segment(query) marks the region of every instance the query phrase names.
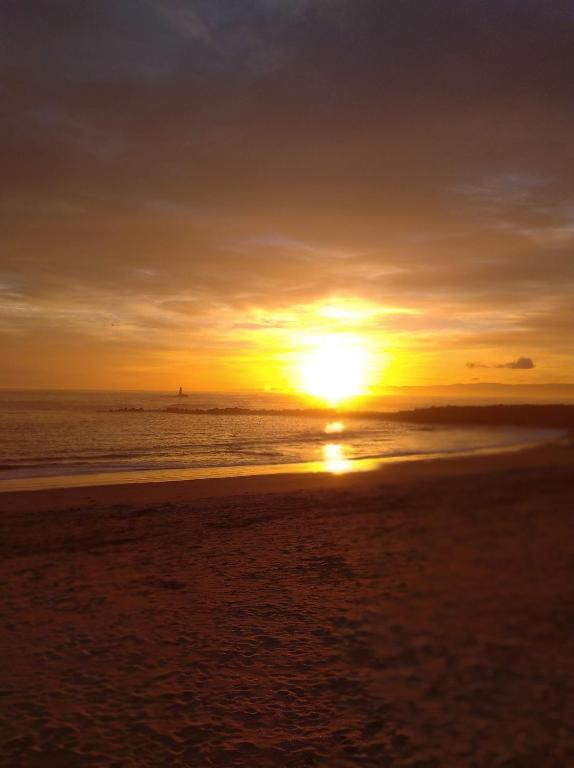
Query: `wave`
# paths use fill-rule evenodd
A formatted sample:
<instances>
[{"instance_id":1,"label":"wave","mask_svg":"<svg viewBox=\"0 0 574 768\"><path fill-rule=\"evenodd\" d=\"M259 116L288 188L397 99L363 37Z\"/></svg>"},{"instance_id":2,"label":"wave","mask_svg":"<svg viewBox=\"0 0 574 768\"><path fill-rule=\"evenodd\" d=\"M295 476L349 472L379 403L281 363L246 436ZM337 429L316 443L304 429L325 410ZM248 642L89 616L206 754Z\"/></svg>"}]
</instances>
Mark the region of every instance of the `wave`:
<instances>
[{"instance_id":1,"label":"wave","mask_svg":"<svg viewBox=\"0 0 574 768\"><path fill-rule=\"evenodd\" d=\"M125 418L91 416L83 421L75 415L33 421L17 423L10 417L7 430L0 432L0 478L58 476L148 470L209 469L322 462L322 447L328 443L341 443L347 459L376 459L468 451L546 439L539 429L517 429L516 420L526 412L503 408L512 427L501 430L489 427L503 427L498 409L496 425L488 423L493 411L473 408L471 414L448 409L434 409L397 413L358 411L335 412L324 408L217 408L203 409L175 407L156 416L126 414ZM342 433L325 434L324 424L336 420L345 422L346 428ZM529 415L537 420L551 416L533 407ZM266 420L268 416L292 417L280 423ZM224 417L220 422L203 420L204 416ZM474 418L478 420L467 426L461 419ZM242 417L226 423L225 417ZM316 422L304 422L305 417L312 417ZM556 417L558 406L551 410Z\"/></svg>"},{"instance_id":2,"label":"wave","mask_svg":"<svg viewBox=\"0 0 574 768\"><path fill-rule=\"evenodd\" d=\"M302 455L297 456L276 451L246 450L240 455L202 457L200 456L163 460L157 456L155 460L124 463L80 462L61 463L57 462L38 464L4 464L0 466L4 479L15 477L67 476L99 474L112 474L125 471L134 472L150 470L221 469L237 467L255 467L322 463L322 458ZM404 447L383 451L360 449L345 458L352 462L370 460L397 459L418 456L423 457L439 454L444 455L496 449L529 444L555 438L560 434L555 430L538 430L538 434L523 435L521 440L512 439L491 441L474 446L467 444L448 446L436 444L426 446Z\"/></svg>"}]
</instances>

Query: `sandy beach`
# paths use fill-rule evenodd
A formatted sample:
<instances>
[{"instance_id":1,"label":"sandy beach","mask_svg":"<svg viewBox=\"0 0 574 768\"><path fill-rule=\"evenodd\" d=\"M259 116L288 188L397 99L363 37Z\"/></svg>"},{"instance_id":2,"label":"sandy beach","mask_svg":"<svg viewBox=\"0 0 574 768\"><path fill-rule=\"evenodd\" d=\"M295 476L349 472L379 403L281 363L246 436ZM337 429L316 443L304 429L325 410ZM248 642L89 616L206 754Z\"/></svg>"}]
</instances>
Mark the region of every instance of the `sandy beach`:
<instances>
[{"instance_id":1,"label":"sandy beach","mask_svg":"<svg viewBox=\"0 0 574 768\"><path fill-rule=\"evenodd\" d=\"M1 630L2 666L1 765L12 768L309 767L384 766L418 768L565 768L574 764L574 447L556 445L513 454L392 465L372 474L276 476L0 494L3 599Z\"/></svg>"}]
</instances>

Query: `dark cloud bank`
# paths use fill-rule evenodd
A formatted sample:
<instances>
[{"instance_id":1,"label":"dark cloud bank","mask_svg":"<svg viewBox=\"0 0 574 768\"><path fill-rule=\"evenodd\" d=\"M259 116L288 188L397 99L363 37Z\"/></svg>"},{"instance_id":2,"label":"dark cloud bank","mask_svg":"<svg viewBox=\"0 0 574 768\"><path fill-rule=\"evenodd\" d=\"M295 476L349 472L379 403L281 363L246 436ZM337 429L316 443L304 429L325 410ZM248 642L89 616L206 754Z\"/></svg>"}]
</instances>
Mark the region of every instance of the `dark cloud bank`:
<instances>
[{"instance_id":1,"label":"dark cloud bank","mask_svg":"<svg viewBox=\"0 0 574 768\"><path fill-rule=\"evenodd\" d=\"M469 362L466 364L467 368L473 369L482 368L497 368L515 370L530 370L535 368L534 361L528 357L522 357L510 362L493 365L485 364L481 362Z\"/></svg>"}]
</instances>

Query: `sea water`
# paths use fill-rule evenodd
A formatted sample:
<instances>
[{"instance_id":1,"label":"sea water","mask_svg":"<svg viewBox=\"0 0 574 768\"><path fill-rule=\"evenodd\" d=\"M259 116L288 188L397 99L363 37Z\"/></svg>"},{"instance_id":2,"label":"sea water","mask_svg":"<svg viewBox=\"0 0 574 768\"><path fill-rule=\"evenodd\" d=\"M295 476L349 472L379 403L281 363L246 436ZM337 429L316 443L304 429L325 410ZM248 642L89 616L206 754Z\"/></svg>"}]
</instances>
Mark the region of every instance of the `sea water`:
<instances>
[{"instance_id":1,"label":"sea water","mask_svg":"<svg viewBox=\"0 0 574 768\"><path fill-rule=\"evenodd\" d=\"M410 424L346 414L307 415L288 411L308 407L310 403L289 395L266 393L194 393L182 399L166 392L0 391L0 490L201 477L259 473L290 469L344 471L366 466L365 461L503 449L547 440L557 434L550 430L503 427L470 427ZM275 411L267 414L193 414L168 412L175 406L182 409L238 408ZM371 411L386 411L431 404L393 401L374 398L356 405Z\"/></svg>"}]
</instances>

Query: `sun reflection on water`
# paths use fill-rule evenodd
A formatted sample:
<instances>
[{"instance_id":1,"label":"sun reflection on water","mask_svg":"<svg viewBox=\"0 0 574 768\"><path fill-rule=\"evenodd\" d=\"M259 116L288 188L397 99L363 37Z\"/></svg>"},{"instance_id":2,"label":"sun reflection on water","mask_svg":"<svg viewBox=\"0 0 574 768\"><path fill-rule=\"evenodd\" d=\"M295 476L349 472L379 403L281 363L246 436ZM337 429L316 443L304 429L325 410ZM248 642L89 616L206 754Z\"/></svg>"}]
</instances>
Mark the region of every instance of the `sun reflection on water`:
<instances>
[{"instance_id":1,"label":"sun reflection on water","mask_svg":"<svg viewBox=\"0 0 574 768\"><path fill-rule=\"evenodd\" d=\"M324 445L322 450L325 470L333 474L342 474L351 471L351 463L345 454L345 445L333 443L329 443Z\"/></svg>"}]
</instances>

